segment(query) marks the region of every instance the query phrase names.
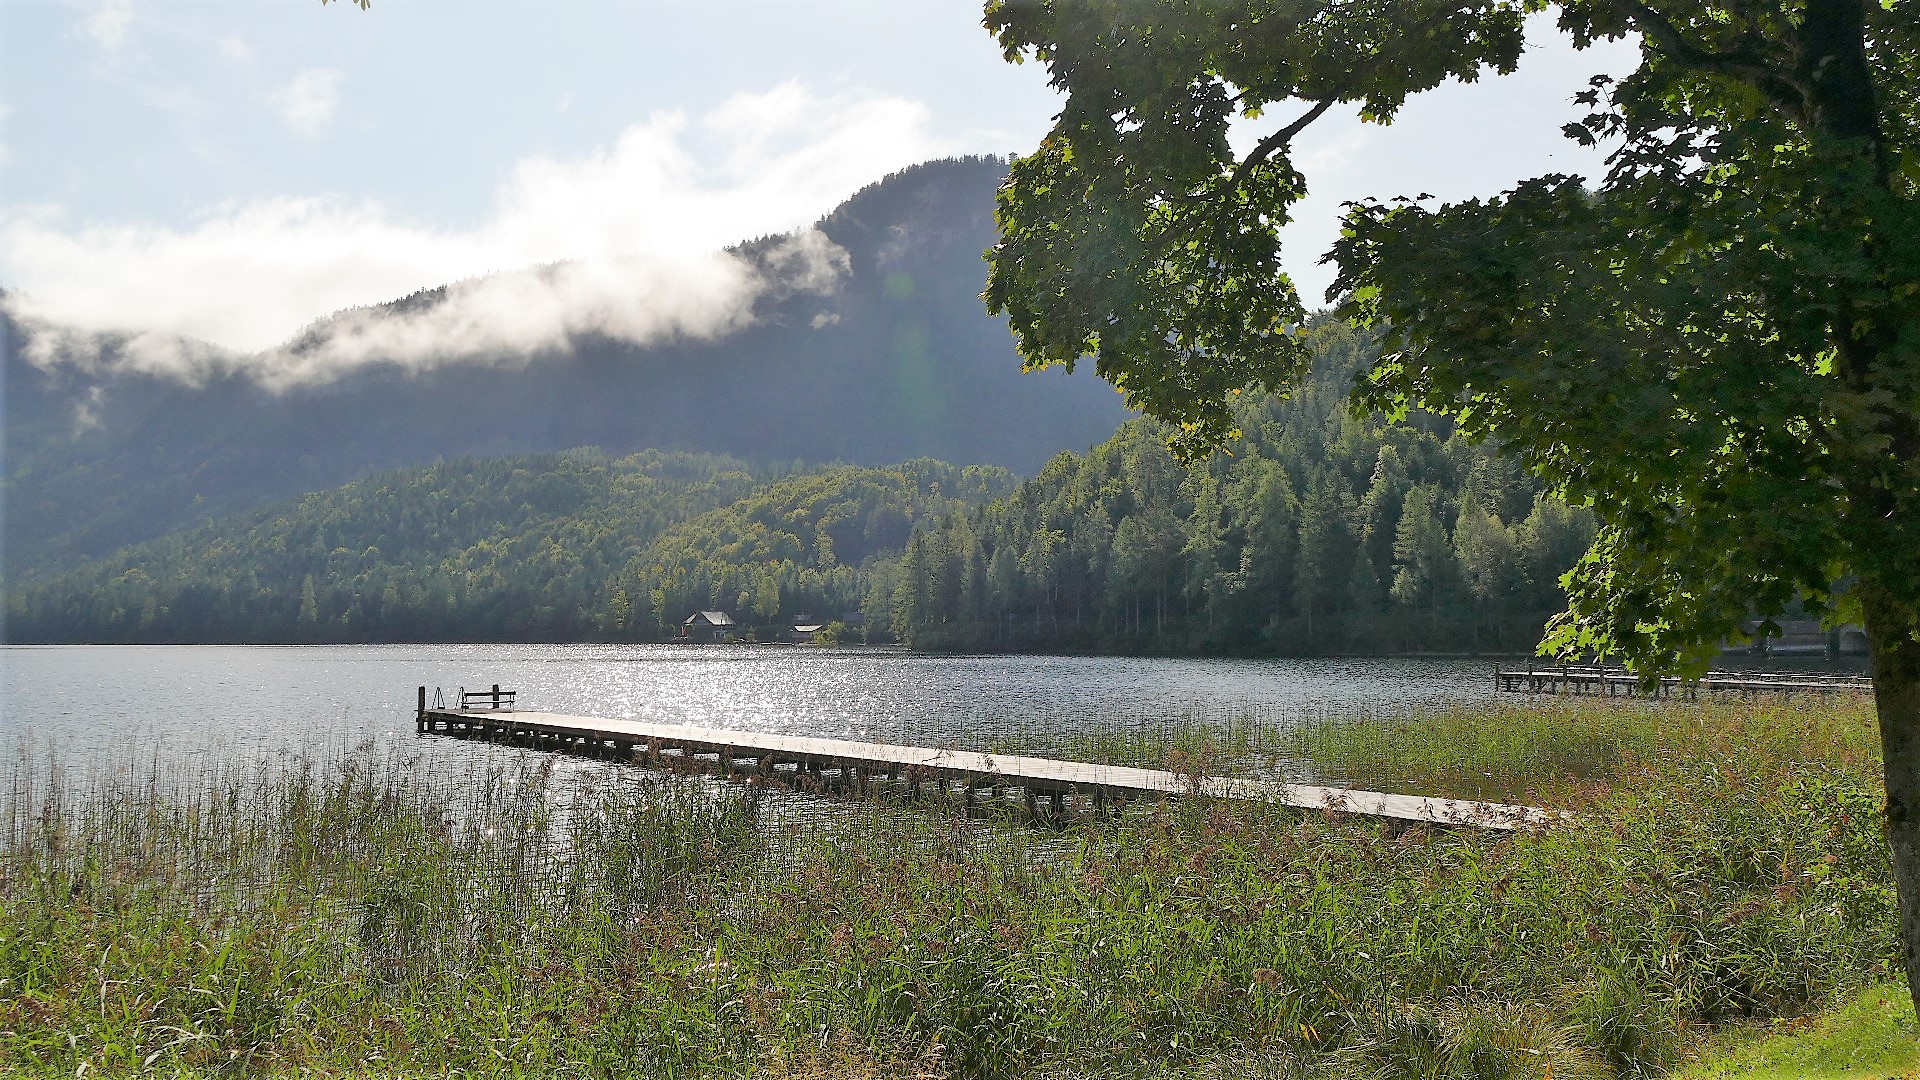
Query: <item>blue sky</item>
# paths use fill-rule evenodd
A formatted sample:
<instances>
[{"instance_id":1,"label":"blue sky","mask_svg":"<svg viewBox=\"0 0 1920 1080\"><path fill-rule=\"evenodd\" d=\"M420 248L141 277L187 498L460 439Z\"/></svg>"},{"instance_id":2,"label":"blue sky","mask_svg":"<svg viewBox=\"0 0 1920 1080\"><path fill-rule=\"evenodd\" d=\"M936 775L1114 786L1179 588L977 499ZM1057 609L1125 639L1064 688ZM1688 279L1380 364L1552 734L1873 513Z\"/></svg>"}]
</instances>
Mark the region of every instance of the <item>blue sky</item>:
<instances>
[{"instance_id":1,"label":"blue sky","mask_svg":"<svg viewBox=\"0 0 1920 1080\"><path fill-rule=\"evenodd\" d=\"M1009 66L980 26L976 2L848 0L674 4L572 0L376 0L371 10L310 0L0 0L0 284L25 291L41 316L92 329L158 329L195 335L235 349L265 349L316 316L451 280L563 259L653 258L651 274L734 240L803 226L867 181L929 156L1031 149L1058 108L1039 65ZM1578 111L1567 101L1595 71L1625 69L1633 51L1624 44L1576 55L1543 24L1520 74L1417 98L1391 129L1329 114L1297 146L1313 192L1288 236L1294 272L1315 304L1329 277L1314 261L1332 239L1341 200L1427 191L1448 199L1493 193L1522 176L1600 167L1557 134Z\"/></svg>"}]
</instances>

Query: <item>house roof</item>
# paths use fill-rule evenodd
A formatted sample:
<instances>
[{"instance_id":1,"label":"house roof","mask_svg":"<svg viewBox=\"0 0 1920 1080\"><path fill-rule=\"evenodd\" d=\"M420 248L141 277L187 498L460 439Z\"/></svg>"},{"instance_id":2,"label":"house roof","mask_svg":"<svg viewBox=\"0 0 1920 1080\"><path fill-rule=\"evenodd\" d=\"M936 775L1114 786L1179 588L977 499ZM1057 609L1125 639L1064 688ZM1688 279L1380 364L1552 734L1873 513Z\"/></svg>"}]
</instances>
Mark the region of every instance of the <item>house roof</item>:
<instances>
[{"instance_id":1,"label":"house roof","mask_svg":"<svg viewBox=\"0 0 1920 1080\"><path fill-rule=\"evenodd\" d=\"M794 624L793 631L803 633L813 633L822 630L826 624L821 623Z\"/></svg>"},{"instance_id":2,"label":"house roof","mask_svg":"<svg viewBox=\"0 0 1920 1080\"><path fill-rule=\"evenodd\" d=\"M688 617L686 621L687 626L699 621L703 621L710 625L717 626L732 626L736 624L729 614L723 611L699 611Z\"/></svg>"}]
</instances>

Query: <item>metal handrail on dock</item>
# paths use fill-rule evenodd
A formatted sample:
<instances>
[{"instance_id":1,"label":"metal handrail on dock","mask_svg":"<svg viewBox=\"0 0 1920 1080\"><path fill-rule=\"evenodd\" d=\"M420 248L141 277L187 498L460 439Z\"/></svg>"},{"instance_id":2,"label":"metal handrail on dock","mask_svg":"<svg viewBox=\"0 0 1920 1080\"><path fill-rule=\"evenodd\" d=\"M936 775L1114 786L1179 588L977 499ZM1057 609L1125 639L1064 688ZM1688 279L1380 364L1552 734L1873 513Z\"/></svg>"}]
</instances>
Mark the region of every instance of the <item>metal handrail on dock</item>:
<instances>
[{"instance_id":1,"label":"metal handrail on dock","mask_svg":"<svg viewBox=\"0 0 1920 1080\"><path fill-rule=\"evenodd\" d=\"M514 711L517 694L515 690L503 690L499 684L493 684L490 691L467 691L464 687L460 688L458 696L459 704L457 712L497 711ZM440 697L436 689L436 701Z\"/></svg>"},{"instance_id":2,"label":"metal handrail on dock","mask_svg":"<svg viewBox=\"0 0 1920 1080\"><path fill-rule=\"evenodd\" d=\"M508 741L545 749L581 752L660 767L717 772L723 776L783 782L795 790L871 795L881 782L902 786L916 799L928 785L972 805L982 791L996 796L1019 788L1029 814L1039 818L1043 800L1052 819L1065 821L1075 803L1096 813L1138 798L1194 795L1279 802L1296 807L1381 817L1404 822L1510 830L1547 825L1566 818L1564 813L1526 806L1415 796L1260 780L1205 777L1177 772L935 748L533 712L505 712L428 708L423 686L416 718L418 732Z\"/></svg>"},{"instance_id":3,"label":"metal handrail on dock","mask_svg":"<svg viewBox=\"0 0 1920 1080\"><path fill-rule=\"evenodd\" d=\"M1650 681L1619 667L1564 665L1540 667L1530 666L1524 670L1500 670L1495 673L1499 691L1508 693L1634 696L1695 699L1703 692L1768 693L1865 693L1873 690L1870 676L1831 673L1757 672L1718 671L1690 680L1669 675Z\"/></svg>"}]
</instances>

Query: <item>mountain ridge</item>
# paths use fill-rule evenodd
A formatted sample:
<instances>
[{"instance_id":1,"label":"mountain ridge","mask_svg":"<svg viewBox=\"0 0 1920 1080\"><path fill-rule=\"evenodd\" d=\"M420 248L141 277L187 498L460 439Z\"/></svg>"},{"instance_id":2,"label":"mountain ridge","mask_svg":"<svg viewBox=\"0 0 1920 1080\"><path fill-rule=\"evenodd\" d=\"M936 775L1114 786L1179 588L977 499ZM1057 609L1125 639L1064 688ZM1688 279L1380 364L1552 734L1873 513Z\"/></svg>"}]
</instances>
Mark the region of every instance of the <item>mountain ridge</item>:
<instances>
[{"instance_id":1,"label":"mountain ridge","mask_svg":"<svg viewBox=\"0 0 1920 1080\"><path fill-rule=\"evenodd\" d=\"M211 369L197 386L105 365L40 367L25 358L25 330L0 311L0 341L5 342L5 574L15 582L58 573L121 547L267 502L333 487L369 473L450 458L542 453L590 445L619 455L647 449L727 454L758 462L801 461L875 465L925 457L1033 472L1060 449L1081 449L1108 436L1127 415L1117 394L1089 372L1023 374L1005 323L987 316L978 298L986 273L981 253L993 242L992 198L1006 167L996 159L973 157L917 165L859 190L816 226L846 253L847 271L831 293L795 292L766 299L751 324L710 342L681 336L645 347L585 334L564 352L503 363L455 363L420 372L375 364L322 384L270 390L238 371ZM438 286L355 313L400 311L432 303ZM752 260L781 240L765 236L730 249Z\"/></svg>"}]
</instances>

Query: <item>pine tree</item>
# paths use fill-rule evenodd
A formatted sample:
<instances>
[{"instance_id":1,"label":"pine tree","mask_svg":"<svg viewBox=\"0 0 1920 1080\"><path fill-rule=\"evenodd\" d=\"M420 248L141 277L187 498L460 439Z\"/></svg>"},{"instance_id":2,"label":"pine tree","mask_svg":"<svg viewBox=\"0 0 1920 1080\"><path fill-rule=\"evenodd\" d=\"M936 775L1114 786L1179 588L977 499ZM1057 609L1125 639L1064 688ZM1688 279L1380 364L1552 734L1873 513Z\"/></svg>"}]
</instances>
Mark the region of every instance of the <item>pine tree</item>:
<instances>
[{"instance_id":1,"label":"pine tree","mask_svg":"<svg viewBox=\"0 0 1920 1080\"><path fill-rule=\"evenodd\" d=\"M1351 495L1332 473L1322 473L1302 507L1298 560L1296 568L1296 601L1306 620L1306 633L1310 643L1315 639L1315 616L1329 614L1338 609L1345 596L1355 548L1352 521L1355 509Z\"/></svg>"}]
</instances>

